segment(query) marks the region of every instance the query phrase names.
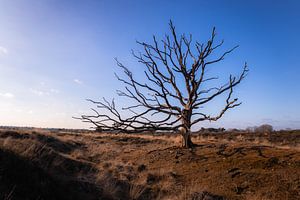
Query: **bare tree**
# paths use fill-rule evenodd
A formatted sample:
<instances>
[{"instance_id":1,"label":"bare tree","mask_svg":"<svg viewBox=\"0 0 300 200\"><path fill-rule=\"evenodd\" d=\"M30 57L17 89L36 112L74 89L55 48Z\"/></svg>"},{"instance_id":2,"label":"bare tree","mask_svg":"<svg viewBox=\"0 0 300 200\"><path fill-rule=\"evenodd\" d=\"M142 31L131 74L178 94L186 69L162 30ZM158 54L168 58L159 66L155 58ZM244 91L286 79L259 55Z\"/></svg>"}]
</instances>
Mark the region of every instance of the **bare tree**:
<instances>
[{"instance_id":1,"label":"bare tree","mask_svg":"<svg viewBox=\"0 0 300 200\"><path fill-rule=\"evenodd\" d=\"M274 130L273 129L272 125L267 124L263 124L258 127L256 127L254 131L257 132L266 133L270 133Z\"/></svg>"},{"instance_id":2,"label":"bare tree","mask_svg":"<svg viewBox=\"0 0 300 200\"><path fill-rule=\"evenodd\" d=\"M169 24L171 33L159 42L153 35L153 43L136 42L143 47L143 52L136 53L132 52L133 56L145 67L144 73L145 77L145 81L138 81L130 70L117 60L117 65L125 72L125 78L116 75L117 79L122 82L125 86L124 90L117 90L118 95L132 100L135 104L121 108L117 107L114 100L109 101L104 98L101 101L87 100L96 105L97 109L93 109L94 115L83 115L79 118L83 121L91 123L104 132L113 130L123 132L133 132L163 130L180 131L183 137L183 147L189 148L193 146L190 135L192 126L205 120L216 121L222 117L227 110L241 105L237 98L232 99L233 90L245 77L248 71L246 62L241 73L239 76L230 75L227 82L214 87L207 88L204 83L217 80L219 77L207 77L207 70L211 65L221 61L238 46L236 46L224 52L218 58L212 58L212 53L217 49L222 46L224 41L215 44L215 29L214 27L210 38L206 43L192 42L192 35L186 36L184 35L178 36L171 20ZM222 94L227 94L224 107L217 116L212 116L202 111L204 106L209 102Z\"/></svg>"}]
</instances>

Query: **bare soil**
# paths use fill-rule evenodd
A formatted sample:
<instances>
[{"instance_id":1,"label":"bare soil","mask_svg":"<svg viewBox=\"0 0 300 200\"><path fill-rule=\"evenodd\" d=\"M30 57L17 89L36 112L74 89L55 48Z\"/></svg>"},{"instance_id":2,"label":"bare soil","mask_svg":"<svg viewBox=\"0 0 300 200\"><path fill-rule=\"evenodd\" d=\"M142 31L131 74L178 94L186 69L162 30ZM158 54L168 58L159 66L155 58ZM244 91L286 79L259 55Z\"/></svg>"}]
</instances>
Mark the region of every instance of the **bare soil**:
<instances>
[{"instance_id":1,"label":"bare soil","mask_svg":"<svg viewBox=\"0 0 300 200\"><path fill-rule=\"evenodd\" d=\"M300 131L276 132L271 134L255 133L231 133L197 134L193 135L192 139L197 146L193 149L180 149L181 140L180 136L167 134L123 134L101 133L77 133L59 131L54 132L38 129L34 131L22 131L0 130L0 199L11 200L28 199L84 199L88 200L99 199L159 199L182 200L247 199L251 200L266 199L288 199L295 200L300 199Z\"/></svg>"}]
</instances>

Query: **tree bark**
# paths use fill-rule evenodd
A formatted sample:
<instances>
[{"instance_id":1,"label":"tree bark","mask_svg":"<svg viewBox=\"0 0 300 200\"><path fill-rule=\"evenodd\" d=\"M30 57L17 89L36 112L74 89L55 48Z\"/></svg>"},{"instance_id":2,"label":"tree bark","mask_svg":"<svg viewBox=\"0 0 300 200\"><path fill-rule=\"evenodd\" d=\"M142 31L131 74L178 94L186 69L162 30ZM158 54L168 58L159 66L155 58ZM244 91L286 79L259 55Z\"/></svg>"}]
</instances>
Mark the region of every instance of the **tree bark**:
<instances>
[{"instance_id":1,"label":"tree bark","mask_svg":"<svg viewBox=\"0 0 300 200\"><path fill-rule=\"evenodd\" d=\"M191 113L192 113L190 109L184 109L182 113L183 118L182 119L182 123L184 128L182 133L183 139L182 143L182 147L187 148L192 148L193 146L193 144L191 140Z\"/></svg>"},{"instance_id":2,"label":"tree bark","mask_svg":"<svg viewBox=\"0 0 300 200\"><path fill-rule=\"evenodd\" d=\"M183 138L182 139L182 147L185 148L193 148L193 146L194 146L192 141L191 138L190 131L188 131L182 134Z\"/></svg>"}]
</instances>

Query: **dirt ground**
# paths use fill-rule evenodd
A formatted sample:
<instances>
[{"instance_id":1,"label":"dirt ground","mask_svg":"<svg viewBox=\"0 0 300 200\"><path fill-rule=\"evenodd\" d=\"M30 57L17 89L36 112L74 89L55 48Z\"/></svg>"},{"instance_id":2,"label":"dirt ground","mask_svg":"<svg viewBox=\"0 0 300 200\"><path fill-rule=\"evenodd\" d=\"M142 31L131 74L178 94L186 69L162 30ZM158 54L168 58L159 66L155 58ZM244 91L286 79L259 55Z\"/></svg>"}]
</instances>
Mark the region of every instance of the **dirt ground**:
<instances>
[{"instance_id":1,"label":"dirt ground","mask_svg":"<svg viewBox=\"0 0 300 200\"><path fill-rule=\"evenodd\" d=\"M155 135L147 134L76 133L59 131L55 132L38 129L25 131L0 130L0 199L10 200L17 199L96 199L135 199L190 200L238 199L257 200L278 199L282 200L287 199L295 200L300 199L300 132L278 132L270 134L236 133L194 134L192 141L198 145L193 149L180 149L181 139L179 135L159 134Z\"/></svg>"}]
</instances>

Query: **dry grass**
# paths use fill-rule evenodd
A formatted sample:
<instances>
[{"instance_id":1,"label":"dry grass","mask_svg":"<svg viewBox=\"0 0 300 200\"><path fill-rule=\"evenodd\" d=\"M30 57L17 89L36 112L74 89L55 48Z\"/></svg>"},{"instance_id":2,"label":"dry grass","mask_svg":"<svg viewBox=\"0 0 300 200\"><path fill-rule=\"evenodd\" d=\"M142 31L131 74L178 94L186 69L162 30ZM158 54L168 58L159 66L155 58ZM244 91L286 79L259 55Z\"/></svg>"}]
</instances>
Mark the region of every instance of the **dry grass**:
<instances>
[{"instance_id":1,"label":"dry grass","mask_svg":"<svg viewBox=\"0 0 300 200\"><path fill-rule=\"evenodd\" d=\"M170 199L178 200L193 199L243 199L247 200L280 199L300 199L300 170L299 133L279 133L275 135L231 133L209 134L195 134L192 139L198 146L192 150L178 148L182 142L180 136L164 134L155 135L147 134L116 134L74 133L59 132L55 133L38 129L34 131L0 131L0 154L5 157L0 157L0 199L117 199L161 199L165 200Z\"/></svg>"}]
</instances>

